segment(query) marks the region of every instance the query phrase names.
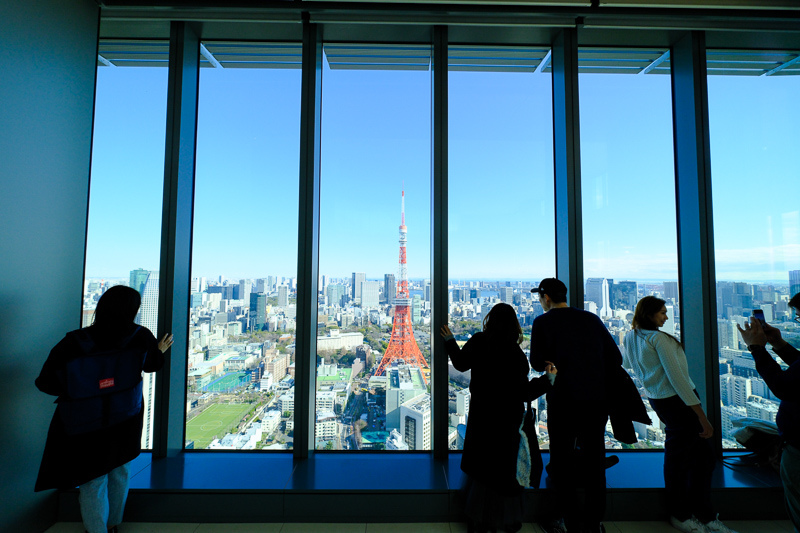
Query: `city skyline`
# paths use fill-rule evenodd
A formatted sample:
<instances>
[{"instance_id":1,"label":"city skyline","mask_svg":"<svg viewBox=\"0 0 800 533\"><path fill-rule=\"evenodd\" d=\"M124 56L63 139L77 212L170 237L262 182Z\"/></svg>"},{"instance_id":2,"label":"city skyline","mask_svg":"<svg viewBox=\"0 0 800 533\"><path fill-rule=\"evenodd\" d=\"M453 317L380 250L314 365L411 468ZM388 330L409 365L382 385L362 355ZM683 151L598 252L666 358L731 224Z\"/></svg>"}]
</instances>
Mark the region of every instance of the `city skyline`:
<instances>
[{"instance_id":1,"label":"city skyline","mask_svg":"<svg viewBox=\"0 0 800 533\"><path fill-rule=\"evenodd\" d=\"M552 196L552 127L549 106L549 74L450 72L450 278L533 280L554 275L554 220ZM251 279L266 271L296 276L299 140L299 70L202 69L201 76L194 234L193 273ZM394 271L395 253L386 237L394 233L395 190L406 186L408 216L415 226L409 235L410 279L430 278L430 71L380 71L332 70L325 61L320 224L320 271L339 277L349 274L352 254L368 249L357 262L372 280ZM581 74L585 275L643 280L676 279L675 215L659 211L659 239L653 239L646 198L674 198L669 77ZM717 279L779 283L775 274L800 267L800 213L792 203L799 178L788 157L800 123L800 111L789 107L779 114L770 113L772 102L788 97L799 83L793 78L708 77L714 204ZM85 273L88 278L123 277L131 267L158 270L166 97L166 68L99 68ZM770 211L744 212L729 209L744 194ZM654 130L628 131L645 108ZM767 173L785 195L752 185ZM475 254L470 243L492 243L498 254ZM507 220L511 231L496 232L486 220ZM592 224L592 210L608 211L601 224ZM487 188L487 176L506 187L512 190ZM119 183L129 183L121 202ZM115 241L126 245L107 253ZM497 261L512 254L516 261ZM750 105L737 105L743 96Z\"/></svg>"}]
</instances>

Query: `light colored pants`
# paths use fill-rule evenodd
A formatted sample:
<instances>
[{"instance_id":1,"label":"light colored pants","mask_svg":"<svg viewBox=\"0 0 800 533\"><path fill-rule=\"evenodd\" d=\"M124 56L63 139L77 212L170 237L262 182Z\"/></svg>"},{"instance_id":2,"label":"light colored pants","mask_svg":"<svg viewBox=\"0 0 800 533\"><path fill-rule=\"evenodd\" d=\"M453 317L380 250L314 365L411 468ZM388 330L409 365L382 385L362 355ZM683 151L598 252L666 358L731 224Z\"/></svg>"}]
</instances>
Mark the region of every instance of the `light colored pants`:
<instances>
[{"instance_id":1,"label":"light colored pants","mask_svg":"<svg viewBox=\"0 0 800 533\"><path fill-rule=\"evenodd\" d=\"M800 533L800 450L792 445L786 445L782 453L780 473L784 488L785 504L796 531Z\"/></svg>"},{"instance_id":2,"label":"light colored pants","mask_svg":"<svg viewBox=\"0 0 800 533\"><path fill-rule=\"evenodd\" d=\"M130 463L126 463L114 469L107 474L87 482L79 487L79 499L81 514L84 526L88 533L106 533L108 529L121 523L128 492Z\"/></svg>"}]
</instances>

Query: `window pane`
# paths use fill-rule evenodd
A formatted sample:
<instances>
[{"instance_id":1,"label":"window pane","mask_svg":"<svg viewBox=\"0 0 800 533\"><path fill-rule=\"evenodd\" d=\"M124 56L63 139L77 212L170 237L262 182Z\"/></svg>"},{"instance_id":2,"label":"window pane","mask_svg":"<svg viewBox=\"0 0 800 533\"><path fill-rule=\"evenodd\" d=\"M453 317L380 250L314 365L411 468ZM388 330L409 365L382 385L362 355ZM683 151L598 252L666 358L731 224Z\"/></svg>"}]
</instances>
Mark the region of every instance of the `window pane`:
<instances>
[{"instance_id":1,"label":"window pane","mask_svg":"<svg viewBox=\"0 0 800 533\"><path fill-rule=\"evenodd\" d=\"M114 285L126 285L137 289L142 296L142 304L136 321L157 334L158 295L165 143L168 42L130 42L102 41L99 46L92 156L90 197L87 236L82 326L91 325L97 301L104 291ZM145 417L141 448L152 449L153 424L154 374L145 372L143 379Z\"/></svg>"},{"instance_id":2,"label":"window pane","mask_svg":"<svg viewBox=\"0 0 800 533\"><path fill-rule=\"evenodd\" d=\"M734 435L741 419L748 418L774 423L779 401L755 371L754 363L736 328L751 316L754 309L762 309L767 322L780 330L783 338L796 347L800 347L800 329L793 320L787 299L800 291L800 216L797 203L800 192L800 171L792 157L800 141L800 112L795 104L800 86L797 68L779 68L797 53L716 50L707 52L710 136L713 185L714 235L717 288L717 310L723 445L727 448L739 447Z\"/></svg>"},{"instance_id":3,"label":"window pane","mask_svg":"<svg viewBox=\"0 0 800 533\"><path fill-rule=\"evenodd\" d=\"M460 344L482 328L483 317L498 302L510 303L516 310L526 336L522 346L528 356L530 324L543 310L529 290L543 278L553 276L555 271L555 248L552 119L552 75L541 71L549 49L451 46L449 50L448 210L450 326ZM471 371L460 372L449 364L449 443L451 449L461 449L469 412ZM544 397L539 403L542 424L539 434L546 436Z\"/></svg>"},{"instance_id":4,"label":"window pane","mask_svg":"<svg viewBox=\"0 0 800 533\"><path fill-rule=\"evenodd\" d=\"M188 358L186 447L197 449L291 449L293 429L293 400L294 370L294 338L296 309L297 241L301 77L299 44L276 44L203 42L200 76Z\"/></svg>"},{"instance_id":5,"label":"window pane","mask_svg":"<svg viewBox=\"0 0 800 533\"><path fill-rule=\"evenodd\" d=\"M431 89L430 48L426 46L326 45L323 69L319 272L321 276L318 313L315 448L345 450L409 450L430 449L431 422L430 375L430 209Z\"/></svg>"},{"instance_id":6,"label":"window pane","mask_svg":"<svg viewBox=\"0 0 800 533\"><path fill-rule=\"evenodd\" d=\"M631 328L631 320L638 300L647 295L654 295L665 300L669 319L661 330L680 339L678 287L677 237L670 69L663 50L634 50L582 49L579 53L582 217L585 288L584 309L597 314L603 321L622 351L624 338ZM663 426L645 400L652 423L648 425L634 423L639 441L634 448L663 447L664 437ZM614 440L612 431L607 431L607 448L631 448ZM639 379L633 377L644 399L646 395Z\"/></svg>"}]
</instances>

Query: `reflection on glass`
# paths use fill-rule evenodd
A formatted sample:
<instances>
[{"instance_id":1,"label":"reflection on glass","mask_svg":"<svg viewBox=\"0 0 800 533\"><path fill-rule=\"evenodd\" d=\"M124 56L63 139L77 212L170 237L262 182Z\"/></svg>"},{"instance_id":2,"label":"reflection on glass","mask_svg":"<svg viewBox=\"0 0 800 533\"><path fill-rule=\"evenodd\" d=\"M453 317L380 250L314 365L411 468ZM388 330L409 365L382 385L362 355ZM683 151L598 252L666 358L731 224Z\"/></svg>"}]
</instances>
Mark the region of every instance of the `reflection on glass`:
<instances>
[{"instance_id":1,"label":"reflection on glass","mask_svg":"<svg viewBox=\"0 0 800 533\"><path fill-rule=\"evenodd\" d=\"M327 45L324 51L322 110L319 287L317 358L315 448L322 450L429 450L432 430L430 387L430 216L431 79L429 46Z\"/></svg>"},{"instance_id":2,"label":"reflection on glass","mask_svg":"<svg viewBox=\"0 0 800 533\"><path fill-rule=\"evenodd\" d=\"M165 126L168 72L166 66L168 43L153 42L125 43L105 41L100 43L96 93L83 303L82 326L91 325L96 304L103 292L113 285L127 285L138 290L143 298L136 321L156 334L157 328L161 217L163 189ZM145 411L141 448L152 449L153 425L154 374L143 374L144 407Z\"/></svg>"},{"instance_id":3,"label":"reflection on glass","mask_svg":"<svg viewBox=\"0 0 800 533\"><path fill-rule=\"evenodd\" d=\"M296 300L300 98L300 45L204 42L200 76L188 356L186 448L224 450L258 449L281 450L292 449L294 401L294 343Z\"/></svg>"},{"instance_id":4,"label":"reflection on glass","mask_svg":"<svg viewBox=\"0 0 800 533\"><path fill-rule=\"evenodd\" d=\"M555 250L551 74L544 72L550 52L546 49L452 46L449 50L449 140L448 186L449 268L449 322L458 342L463 344L474 332L482 330L482 319L495 303L505 302L515 307L525 335L522 347L528 356L530 324L543 310L529 289L543 278L553 276L555 271ZM470 371L462 373L449 365L449 448L461 450L470 406ZM540 444L548 446L544 397L538 400Z\"/></svg>"},{"instance_id":5,"label":"reflection on glass","mask_svg":"<svg viewBox=\"0 0 800 533\"><path fill-rule=\"evenodd\" d=\"M637 302L644 296L653 295L665 300L669 319L660 330L680 338L674 163L670 76L668 64L663 50L596 50L584 49L579 52L579 65L583 246L585 286L584 309L598 314L623 352L625 334L631 330L631 322ZM635 428L639 441L636 445L620 444L609 431L605 439L609 448L662 448L665 440L664 428L653 410L649 410L651 425L636 424ZM632 376L644 399L646 394L639 380Z\"/></svg>"},{"instance_id":6,"label":"reflection on glass","mask_svg":"<svg viewBox=\"0 0 800 533\"><path fill-rule=\"evenodd\" d=\"M800 172L792 156L800 140L800 112L794 104L800 85L800 78L792 67L782 68L797 54L751 51L709 51L707 55L710 135L712 163L718 340L720 363L720 392L722 407L722 435L724 448L740 447L735 435L744 417L774 424L779 402L755 370L753 361L736 328L750 318L755 309L761 309L767 322L780 330L783 338L795 347L800 347L800 326L792 320L792 312L787 304L790 297L800 291L800 213L796 200L800 195Z\"/></svg>"}]
</instances>

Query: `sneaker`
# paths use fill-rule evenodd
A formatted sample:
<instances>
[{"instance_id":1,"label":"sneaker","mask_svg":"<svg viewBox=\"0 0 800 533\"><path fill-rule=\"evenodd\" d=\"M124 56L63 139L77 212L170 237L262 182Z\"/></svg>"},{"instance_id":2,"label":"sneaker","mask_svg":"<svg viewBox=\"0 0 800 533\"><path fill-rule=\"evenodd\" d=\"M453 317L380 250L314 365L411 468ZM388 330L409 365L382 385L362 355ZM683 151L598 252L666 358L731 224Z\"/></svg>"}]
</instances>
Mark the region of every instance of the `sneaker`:
<instances>
[{"instance_id":1,"label":"sneaker","mask_svg":"<svg viewBox=\"0 0 800 533\"><path fill-rule=\"evenodd\" d=\"M542 528L545 533L567 533L567 529L562 518L557 520L552 520L545 522L539 522L539 526Z\"/></svg>"},{"instance_id":2,"label":"sneaker","mask_svg":"<svg viewBox=\"0 0 800 533\"><path fill-rule=\"evenodd\" d=\"M706 532L713 533L738 533L734 530L733 530L719 520L718 515L716 519L710 522L703 524Z\"/></svg>"},{"instance_id":3,"label":"sneaker","mask_svg":"<svg viewBox=\"0 0 800 533\"><path fill-rule=\"evenodd\" d=\"M673 516L671 516L669 522L676 529L684 533L708 533L706 527L700 521L693 517L690 518L684 521L680 521Z\"/></svg>"}]
</instances>

